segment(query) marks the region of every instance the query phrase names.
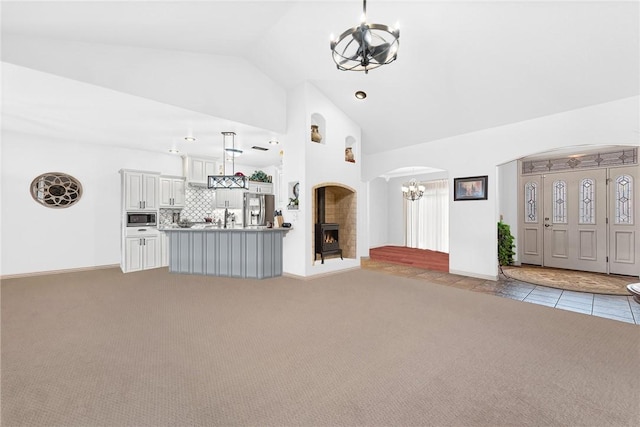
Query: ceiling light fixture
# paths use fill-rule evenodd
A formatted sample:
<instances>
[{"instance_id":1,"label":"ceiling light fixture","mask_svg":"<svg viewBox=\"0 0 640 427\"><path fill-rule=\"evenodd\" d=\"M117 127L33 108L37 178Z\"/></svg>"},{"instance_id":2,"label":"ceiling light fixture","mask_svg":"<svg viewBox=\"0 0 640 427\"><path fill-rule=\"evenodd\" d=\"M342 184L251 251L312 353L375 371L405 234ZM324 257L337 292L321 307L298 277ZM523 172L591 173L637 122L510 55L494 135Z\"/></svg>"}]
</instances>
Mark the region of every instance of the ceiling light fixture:
<instances>
[{"instance_id":1,"label":"ceiling light fixture","mask_svg":"<svg viewBox=\"0 0 640 427\"><path fill-rule=\"evenodd\" d=\"M180 153L179 152L179 150L175 149L169 149L169 153L176 154Z\"/></svg>"},{"instance_id":2,"label":"ceiling light fixture","mask_svg":"<svg viewBox=\"0 0 640 427\"><path fill-rule=\"evenodd\" d=\"M366 92L362 91L357 91L356 90L355 95L356 98L361 100L366 98L367 96Z\"/></svg>"},{"instance_id":3,"label":"ceiling light fixture","mask_svg":"<svg viewBox=\"0 0 640 427\"><path fill-rule=\"evenodd\" d=\"M269 144L274 145L278 145L279 143L279 141L275 139L271 139L270 141L269 139Z\"/></svg>"},{"instance_id":4,"label":"ceiling light fixture","mask_svg":"<svg viewBox=\"0 0 640 427\"><path fill-rule=\"evenodd\" d=\"M235 146L235 132L222 132L223 138L223 159L225 158L225 154L231 155L232 171L231 175L227 175L226 170L226 161L223 161L223 171L222 175L209 175L207 180L208 184L208 188L219 189L248 189L249 185L248 178L241 174L236 175L235 170L235 157L242 153L242 150L236 149ZM229 139L231 141L231 145L229 148L228 143Z\"/></svg>"},{"instance_id":5,"label":"ceiling light fixture","mask_svg":"<svg viewBox=\"0 0 640 427\"><path fill-rule=\"evenodd\" d=\"M196 138L191 136L186 136L188 137L184 137L184 140L188 142L195 142L196 140Z\"/></svg>"},{"instance_id":6,"label":"ceiling light fixture","mask_svg":"<svg viewBox=\"0 0 640 427\"><path fill-rule=\"evenodd\" d=\"M414 178L409 181L409 183L402 184L402 192L404 198L411 201L415 201L419 199L423 196L425 189L423 185L417 183L416 179Z\"/></svg>"},{"instance_id":7,"label":"ceiling light fixture","mask_svg":"<svg viewBox=\"0 0 640 427\"><path fill-rule=\"evenodd\" d=\"M366 0L363 0L363 12L361 25L345 30L337 39L331 39L330 45L333 59L339 70L348 71L368 71L390 63L396 60L399 43L399 28L394 28L381 24L370 24L366 22Z\"/></svg>"},{"instance_id":8,"label":"ceiling light fixture","mask_svg":"<svg viewBox=\"0 0 640 427\"><path fill-rule=\"evenodd\" d=\"M243 151L239 149L233 148L226 148L225 151L229 156L234 158L239 156L242 155Z\"/></svg>"}]
</instances>

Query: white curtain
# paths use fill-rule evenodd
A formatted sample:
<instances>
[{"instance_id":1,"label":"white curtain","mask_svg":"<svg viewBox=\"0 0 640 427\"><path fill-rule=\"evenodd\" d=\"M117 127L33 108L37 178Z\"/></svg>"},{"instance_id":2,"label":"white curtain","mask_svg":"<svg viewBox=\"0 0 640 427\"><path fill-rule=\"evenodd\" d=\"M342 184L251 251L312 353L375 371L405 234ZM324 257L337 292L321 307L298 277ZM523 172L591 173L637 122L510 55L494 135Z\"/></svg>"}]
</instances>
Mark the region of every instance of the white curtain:
<instances>
[{"instance_id":1,"label":"white curtain","mask_svg":"<svg viewBox=\"0 0 640 427\"><path fill-rule=\"evenodd\" d=\"M419 183L425 187L425 192L421 199L414 201L404 199L405 225L405 243L407 247L425 249L448 253L449 249L449 189L448 180L438 180Z\"/></svg>"}]
</instances>

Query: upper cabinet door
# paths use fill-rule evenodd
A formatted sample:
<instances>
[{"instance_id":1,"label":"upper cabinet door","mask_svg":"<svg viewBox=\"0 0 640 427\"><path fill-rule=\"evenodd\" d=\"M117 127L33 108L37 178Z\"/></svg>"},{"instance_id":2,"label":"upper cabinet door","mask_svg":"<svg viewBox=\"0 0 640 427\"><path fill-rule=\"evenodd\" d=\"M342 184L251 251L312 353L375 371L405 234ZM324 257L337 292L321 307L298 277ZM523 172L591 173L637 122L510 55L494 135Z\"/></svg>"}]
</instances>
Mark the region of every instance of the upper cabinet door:
<instances>
[{"instance_id":1,"label":"upper cabinet door","mask_svg":"<svg viewBox=\"0 0 640 427\"><path fill-rule=\"evenodd\" d=\"M216 165L217 159L212 158L185 156L183 160L183 164L184 174L188 182L200 185L206 185L207 183L208 176L213 175L217 175Z\"/></svg>"},{"instance_id":2,"label":"upper cabinet door","mask_svg":"<svg viewBox=\"0 0 640 427\"><path fill-rule=\"evenodd\" d=\"M124 209L128 211L131 210L138 210L142 209L143 193L143 173L126 172L125 175L123 192L124 190Z\"/></svg>"},{"instance_id":3,"label":"upper cabinet door","mask_svg":"<svg viewBox=\"0 0 640 427\"><path fill-rule=\"evenodd\" d=\"M170 208L173 207L184 207L185 199L185 183L184 178L162 176L159 181L160 207Z\"/></svg>"},{"instance_id":4,"label":"upper cabinet door","mask_svg":"<svg viewBox=\"0 0 640 427\"><path fill-rule=\"evenodd\" d=\"M159 179L160 207L168 207L172 205L173 195L172 197L173 189L172 187L173 181L171 178L162 177Z\"/></svg>"},{"instance_id":5,"label":"upper cabinet door","mask_svg":"<svg viewBox=\"0 0 640 427\"><path fill-rule=\"evenodd\" d=\"M154 210L158 209L158 176L154 175L146 175L146 173L143 177L144 186L143 193L144 194L143 201L143 210Z\"/></svg>"},{"instance_id":6,"label":"upper cabinet door","mask_svg":"<svg viewBox=\"0 0 640 427\"><path fill-rule=\"evenodd\" d=\"M271 183L267 183L255 181L249 181L249 192L253 193L272 194L273 194L273 184Z\"/></svg>"},{"instance_id":7,"label":"upper cabinet door","mask_svg":"<svg viewBox=\"0 0 640 427\"><path fill-rule=\"evenodd\" d=\"M172 187L173 207L184 207L185 203L185 179L174 179L172 182Z\"/></svg>"},{"instance_id":8,"label":"upper cabinet door","mask_svg":"<svg viewBox=\"0 0 640 427\"><path fill-rule=\"evenodd\" d=\"M124 203L123 203L125 211L133 211L156 210L158 207L158 175L132 171L124 171L123 195Z\"/></svg>"}]
</instances>

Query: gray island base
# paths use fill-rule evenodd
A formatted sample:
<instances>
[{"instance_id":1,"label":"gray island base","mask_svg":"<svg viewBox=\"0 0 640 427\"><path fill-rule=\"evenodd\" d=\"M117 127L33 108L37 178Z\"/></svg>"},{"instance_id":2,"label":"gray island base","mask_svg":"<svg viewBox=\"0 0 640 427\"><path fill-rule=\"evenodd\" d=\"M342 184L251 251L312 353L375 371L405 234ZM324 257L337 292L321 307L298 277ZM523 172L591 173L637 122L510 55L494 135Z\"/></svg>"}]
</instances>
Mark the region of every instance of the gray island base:
<instances>
[{"instance_id":1,"label":"gray island base","mask_svg":"<svg viewBox=\"0 0 640 427\"><path fill-rule=\"evenodd\" d=\"M173 273L196 274L223 277L248 278L260 279L281 276L283 271L283 236L291 229L285 228L212 228L184 228L164 229L169 238L169 271Z\"/></svg>"}]
</instances>

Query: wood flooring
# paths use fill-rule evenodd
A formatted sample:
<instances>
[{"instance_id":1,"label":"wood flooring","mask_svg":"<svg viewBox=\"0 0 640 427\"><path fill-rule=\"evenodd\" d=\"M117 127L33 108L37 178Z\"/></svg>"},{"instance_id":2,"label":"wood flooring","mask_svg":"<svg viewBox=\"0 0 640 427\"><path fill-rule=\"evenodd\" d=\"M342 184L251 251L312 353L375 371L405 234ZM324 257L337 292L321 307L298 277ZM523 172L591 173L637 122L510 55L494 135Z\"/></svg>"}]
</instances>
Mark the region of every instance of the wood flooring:
<instances>
[{"instance_id":1,"label":"wood flooring","mask_svg":"<svg viewBox=\"0 0 640 427\"><path fill-rule=\"evenodd\" d=\"M384 246L370 249L370 258L373 260L404 265L431 270L449 272L449 254L447 253L401 246Z\"/></svg>"}]
</instances>

